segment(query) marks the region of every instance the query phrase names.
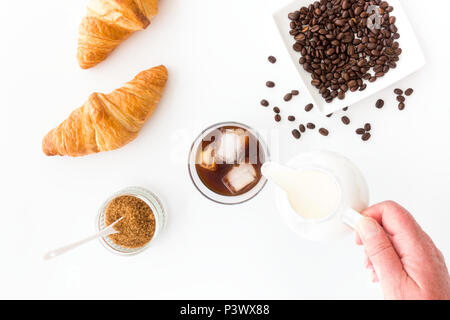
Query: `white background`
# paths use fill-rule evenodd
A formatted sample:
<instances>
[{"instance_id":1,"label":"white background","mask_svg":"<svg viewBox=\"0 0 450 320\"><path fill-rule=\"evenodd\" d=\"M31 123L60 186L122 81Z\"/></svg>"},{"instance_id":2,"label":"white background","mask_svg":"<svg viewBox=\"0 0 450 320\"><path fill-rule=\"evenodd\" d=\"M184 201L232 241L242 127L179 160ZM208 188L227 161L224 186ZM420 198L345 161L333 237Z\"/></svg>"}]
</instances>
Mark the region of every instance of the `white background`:
<instances>
[{"instance_id":1,"label":"white background","mask_svg":"<svg viewBox=\"0 0 450 320\"><path fill-rule=\"evenodd\" d=\"M362 249L354 245L352 237L331 245L313 244L299 238L284 225L275 210L273 187L268 185L255 200L236 207L221 206L208 201L195 190L189 179L186 162L191 140L205 127L218 121L235 120L249 124L262 132L270 132L272 151L282 163L300 152L317 149L338 151L356 162L368 178L373 203L388 199L395 200L409 208L449 260L450 188L450 114L448 76L450 71L447 16L450 6L446 0L402 1L422 45L427 61L426 67L395 86L416 89L403 112L397 110L392 87L352 107L348 113L353 122L350 127L343 126L337 115L330 119L316 113L306 115L302 109L308 102L301 95L289 103L283 103L282 95L296 88L299 78L279 38L271 14L289 1L249 0L212 1L208 0L160 0L160 11L148 29L135 34L118 48L105 62L90 70L81 70L76 62L77 30L88 0L46 1L4 1L0 15L1 44L0 65L1 123L0 128L1 229L0 298L278 298L299 299L307 298L382 299L380 288L369 284L363 265ZM120 150L76 159L44 156L41 150L42 137L84 102L92 91L108 92L121 86L141 70L164 63L170 72L167 90L157 111L136 140ZM146 186L165 200L170 223L151 248L134 258L112 255L96 241L53 261L43 262L42 255L46 251L93 233L96 211L110 194L130 185ZM275 124L271 110L258 106L263 97L282 108L284 117L291 114L327 127L332 133L327 139L312 132L296 142L291 136L292 123ZM373 124L373 140L363 144L353 131L368 121ZM379 111L373 105L378 98L386 99L386 107ZM273 66L266 61L269 54L277 56L279 62ZM276 81L277 88L270 90L263 85L268 80Z\"/></svg>"}]
</instances>

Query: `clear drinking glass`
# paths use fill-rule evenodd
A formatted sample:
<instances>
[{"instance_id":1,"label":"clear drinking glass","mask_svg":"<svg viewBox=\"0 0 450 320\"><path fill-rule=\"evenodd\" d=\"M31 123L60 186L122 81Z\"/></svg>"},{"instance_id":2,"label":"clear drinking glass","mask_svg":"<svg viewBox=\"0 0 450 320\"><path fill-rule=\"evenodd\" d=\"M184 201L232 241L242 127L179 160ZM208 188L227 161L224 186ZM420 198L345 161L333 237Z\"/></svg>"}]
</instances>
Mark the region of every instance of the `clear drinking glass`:
<instances>
[{"instance_id":1,"label":"clear drinking glass","mask_svg":"<svg viewBox=\"0 0 450 320\"><path fill-rule=\"evenodd\" d=\"M100 238L100 241L104 247L115 254L124 255L134 255L146 250L156 238L164 227L166 222L166 213L163 205L160 199L153 193L148 190L141 187L129 187L118 192L109 197L103 204L99 210L96 220L96 227L97 231L100 231L107 227L105 223L105 215L108 204L114 199L121 196L133 196L142 200L151 208L155 218L155 231L151 240L144 246L137 248L129 248L118 245L111 240L108 236Z\"/></svg>"},{"instance_id":2,"label":"clear drinking glass","mask_svg":"<svg viewBox=\"0 0 450 320\"><path fill-rule=\"evenodd\" d=\"M188 164L188 170L192 181L194 185L201 194L207 198L217 203L228 205L234 205L243 203L250 200L260 193L268 181L266 179L263 175L257 184L247 192L241 195L229 196L222 195L215 192L208 188L202 181L199 176L196 168L197 154L203 140L215 130L225 127L236 127L247 131L257 139L260 147L259 150L260 158L263 163L269 161L270 161L270 154L266 144L258 133L253 129L245 124L234 122L221 122L213 125L204 130L195 140L192 145L189 153Z\"/></svg>"}]
</instances>

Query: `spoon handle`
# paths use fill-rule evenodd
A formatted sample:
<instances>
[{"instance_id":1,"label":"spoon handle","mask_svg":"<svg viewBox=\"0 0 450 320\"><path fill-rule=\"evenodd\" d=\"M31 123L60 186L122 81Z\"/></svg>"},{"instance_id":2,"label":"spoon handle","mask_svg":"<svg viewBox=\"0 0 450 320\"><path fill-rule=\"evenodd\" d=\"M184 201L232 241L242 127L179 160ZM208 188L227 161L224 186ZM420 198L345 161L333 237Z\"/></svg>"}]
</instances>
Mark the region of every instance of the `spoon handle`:
<instances>
[{"instance_id":1,"label":"spoon handle","mask_svg":"<svg viewBox=\"0 0 450 320\"><path fill-rule=\"evenodd\" d=\"M49 252L44 255L44 260L48 260L54 258L63 254L86 243L99 238L113 234L118 233L114 228L113 228L115 224L121 220L123 219L121 218L112 224L108 227L96 234L81 240L65 246Z\"/></svg>"}]
</instances>

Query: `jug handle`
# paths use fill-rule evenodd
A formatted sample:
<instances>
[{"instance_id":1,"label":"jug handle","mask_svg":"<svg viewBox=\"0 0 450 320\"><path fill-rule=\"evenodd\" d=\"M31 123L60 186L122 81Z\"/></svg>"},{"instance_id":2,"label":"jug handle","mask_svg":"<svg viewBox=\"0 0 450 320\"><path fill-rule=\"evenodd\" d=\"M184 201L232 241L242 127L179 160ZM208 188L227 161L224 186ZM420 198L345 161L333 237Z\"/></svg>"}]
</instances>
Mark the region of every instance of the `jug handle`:
<instances>
[{"instance_id":1,"label":"jug handle","mask_svg":"<svg viewBox=\"0 0 450 320\"><path fill-rule=\"evenodd\" d=\"M357 227L360 220L363 216L361 214L354 210L350 208L344 212L344 213L342 217L343 222L355 230L357 230Z\"/></svg>"}]
</instances>

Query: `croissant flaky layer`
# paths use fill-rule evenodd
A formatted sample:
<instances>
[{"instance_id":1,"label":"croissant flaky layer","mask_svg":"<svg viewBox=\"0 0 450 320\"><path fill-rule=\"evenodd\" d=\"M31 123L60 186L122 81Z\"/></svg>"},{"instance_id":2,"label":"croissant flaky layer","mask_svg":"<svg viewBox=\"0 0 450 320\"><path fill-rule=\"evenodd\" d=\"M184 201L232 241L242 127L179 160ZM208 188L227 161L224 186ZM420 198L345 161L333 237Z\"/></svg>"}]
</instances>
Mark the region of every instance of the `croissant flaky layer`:
<instances>
[{"instance_id":1,"label":"croissant flaky layer","mask_svg":"<svg viewBox=\"0 0 450 320\"><path fill-rule=\"evenodd\" d=\"M141 72L131 81L127 83L121 88L115 90L109 94L95 93L91 94L87 102L81 107L72 112L68 119L52 130L44 137L42 147L44 152L47 156L64 155L76 157L98 152L118 149L136 138L141 128L154 112L163 93L168 76L167 70L163 65Z\"/></svg>"},{"instance_id":2,"label":"croissant flaky layer","mask_svg":"<svg viewBox=\"0 0 450 320\"><path fill-rule=\"evenodd\" d=\"M91 0L88 5L87 14L82 21L79 30L78 49L77 56L80 66L84 69L92 67L105 60L110 53L134 32L145 29L150 24L150 20L158 11L158 0Z\"/></svg>"}]
</instances>

